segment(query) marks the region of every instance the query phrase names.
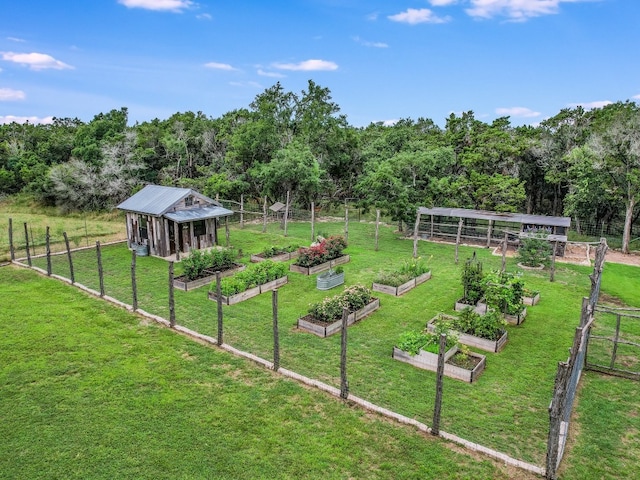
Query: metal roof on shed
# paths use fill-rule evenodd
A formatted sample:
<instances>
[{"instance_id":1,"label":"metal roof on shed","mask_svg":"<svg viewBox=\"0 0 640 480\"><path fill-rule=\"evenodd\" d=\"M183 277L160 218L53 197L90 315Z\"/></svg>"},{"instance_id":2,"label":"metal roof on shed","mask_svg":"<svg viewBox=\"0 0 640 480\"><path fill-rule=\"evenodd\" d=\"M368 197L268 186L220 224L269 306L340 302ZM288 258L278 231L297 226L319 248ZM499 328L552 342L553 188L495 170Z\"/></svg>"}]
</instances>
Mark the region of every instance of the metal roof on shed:
<instances>
[{"instance_id":1,"label":"metal roof on shed","mask_svg":"<svg viewBox=\"0 0 640 480\"><path fill-rule=\"evenodd\" d=\"M189 196L193 196L212 204L219 205L215 201L189 188L182 188L154 185L147 185L138 192L117 206L118 209L156 216L161 216L173 207L177 203Z\"/></svg>"},{"instance_id":2,"label":"metal roof on shed","mask_svg":"<svg viewBox=\"0 0 640 480\"><path fill-rule=\"evenodd\" d=\"M470 218L518 223L523 224L570 227L571 221L571 217L562 217L513 213L508 213L458 208L445 208L439 207L433 208L419 207L417 212L423 215L446 216L460 218Z\"/></svg>"},{"instance_id":3,"label":"metal roof on shed","mask_svg":"<svg viewBox=\"0 0 640 480\"><path fill-rule=\"evenodd\" d=\"M178 223L182 223L194 221L233 215L234 212L220 206L210 205L197 208L179 210L167 213L164 216L169 219Z\"/></svg>"}]
</instances>

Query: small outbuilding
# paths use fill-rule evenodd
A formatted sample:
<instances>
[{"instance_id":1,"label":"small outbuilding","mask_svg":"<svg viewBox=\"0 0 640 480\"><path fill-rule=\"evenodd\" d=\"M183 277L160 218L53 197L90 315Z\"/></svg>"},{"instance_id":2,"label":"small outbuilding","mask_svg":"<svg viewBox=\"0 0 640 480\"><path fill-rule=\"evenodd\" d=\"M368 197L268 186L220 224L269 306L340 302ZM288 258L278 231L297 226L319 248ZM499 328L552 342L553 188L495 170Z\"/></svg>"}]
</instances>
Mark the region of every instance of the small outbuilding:
<instances>
[{"instance_id":1,"label":"small outbuilding","mask_svg":"<svg viewBox=\"0 0 640 480\"><path fill-rule=\"evenodd\" d=\"M219 219L231 216L234 212L225 208L218 202L191 189L152 185L148 185L116 207L126 212L126 222L127 238L129 249L145 245L149 254L164 257L183 252L211 247L218 244L218 235Z\"/></svg>"}]
</instances>

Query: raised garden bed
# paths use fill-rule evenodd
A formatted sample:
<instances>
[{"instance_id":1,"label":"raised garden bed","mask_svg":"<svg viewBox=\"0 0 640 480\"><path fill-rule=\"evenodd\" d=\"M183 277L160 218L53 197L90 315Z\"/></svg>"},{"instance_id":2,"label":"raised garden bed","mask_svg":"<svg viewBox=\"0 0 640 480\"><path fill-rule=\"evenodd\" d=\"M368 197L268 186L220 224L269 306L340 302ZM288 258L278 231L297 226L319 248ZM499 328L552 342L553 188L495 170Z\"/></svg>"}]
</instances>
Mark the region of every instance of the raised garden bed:
<instances>
[{"instance_id":1,"label":"raised garden bed","mask_svg":"<svg viewBox=\"0 0 640 480\"><path fill-rule=\"evenodd\" d=\"M333 267L338 265L347 264L350 260L350 255L343 255L341 256L321 264L316 265L312 267L303 267L298 265L292 264L289 266L291 272L301 273L305 275L311 275L319 273L328 270Z\"/></svg>"},{"instance_id":2,"label":"raised garden bed","mask_svg":"<svg viewBox=\"0 0 640 480\"><path fill-rule=\"evenodd\" d=\"M299 254L298 250L293 252L287 252L276 255L270 257L266 257L262 254L252 254L250 258L250 262L256 263L261 262L267 260L271 260L277 262L288 261L297 258Z\"/></svg>"},{"instance_id":3,"label":"raised garden bed","mask_svg":"<svg viewBox=\"0 0 640 480\"><path fill-rule=\"evenodd\" d=\"M310 314L298 319L297 324L298 328L300 329L319 336L323 338L341 331L342 319L330 323L318 321ZM379 299L375 298L366 305L363 308L351 313L347 318L347 325L349 326L370 314L379 308L380 304Z\"/></svg>"},{"instance_id":4,"label":"raised garden bed","mask_svg":"<svg viewBox=\"0 0 640 480\"><path fill-rule=\"evenodd\" d=\"M372 290L378 292L388 294L395 296L399 296L421 284L425 282L431 278L431 272L429 271L401 285L396 287L373 282L372 286Z\"/></svg>"},{"instance_id":5,"label":"raised garden bed","mask_svg":"<svg viewBox=\"0 0 640 480\"><path fill-rule=\"evenodd\" d=\"M185 276L181 276L174 278L173 287L185 291L191 290L211 283L216 278L216 274L215 270L205 269L202 275L198 279L190 280ZM245 269L247 265L241 264L235 264L233 268L220 271L221 278L233 275Z\"/></svg>"},{"instance_id":6,"label":"raised garden bed","mask_svg":"<svg viewBox=\"0 0 640 480\"><path fill-rule=\"evenodd\" d=\"M317 289L322 290L328 290L344 283L345 279L345 273L343 272L336 273L333 269L329 269L331 270L319 274L316 279L316 285Z\"/></svg>"},{"instance_id":7,"label":"raised garden bed","mask_svg":"<svg viewBox=\"0 0 640 480\"><path fill-rule=\"evenodd\" d=\"M522 301L524 305L533 306L537 304L540 300L540 293L536 292L527 297L526 293L522 298Z\"/></svg>"},{"instance_id":8,"label":"raised garden bed","mask_svg":"<svg viewBox=\"0 0 640 480\"><path fill-rule=\"evenodd\" d=\"M455 302L454 307L454 311L462 311L466 308L471 307L477 314L483 315L487 313L488 306L485 303L479 302L475 305L471 305L463 302L461 298Z\"/></svg>"},{"instance_id":9,"label":"raised garden bed","mask_svg":"<svg viewBox=\"0 0 640 480\"><path fill-rule=\"evenodd\" d=\"M451 363L452 359L458 352L458 347L454 346L445 353L444 375L456 379L471 383L476 381L486 366L486 356L473 352L467 353L467 358L470 364L471 368L466 368L455 365ZM396 360L413 365L418 368L436 372L438 364L438 354L420 350L418 354L412 356L408 353L394 346L392 356Z\"/></svg>"},{"instance_id":10,"label":"raised garden bed","mask_svg":"<svg viewBox=\"0 0 640 480\"><path fill-rule=\"evenodd\" d=\"M455 331L458 338L459 343L485 351L496 353L502 351L508 340L508 334L506 329L504 333L498 340L491 340L457 331ZM433 333L437 332L434 324L439 318L443 317L446 319L454 319L455 317L448 315L438 315L431 319L427 324L427 330Z\"/></svg>"},{"instance_id":11,"label":"raised garden bed","mask_svg":"<svg viewBox=\"0 0 640 480\"><path fill-rule=\"evenodd\" d=\"M256 286L234 295L227 296L221 295L220 297L224 305L232 305L241 302L277 288L287 283L289 277L285 276L269 282ZM208 296L209 300L218 301L217 291L209 291Z\"/></svg>"},{"instance_id":12,"label":"raised garden bed","mask_svg":"<svg viewBox=\"0 0 640 480\"><path fill-rule=\"evenodd\" d=\"M504 316L505 320L510 324L515 325L519 325L523 323L525 319L527 314L527 310L526 307L518 314L513 314L515 315L505 313Z\"/></svg>"}]
</instances>

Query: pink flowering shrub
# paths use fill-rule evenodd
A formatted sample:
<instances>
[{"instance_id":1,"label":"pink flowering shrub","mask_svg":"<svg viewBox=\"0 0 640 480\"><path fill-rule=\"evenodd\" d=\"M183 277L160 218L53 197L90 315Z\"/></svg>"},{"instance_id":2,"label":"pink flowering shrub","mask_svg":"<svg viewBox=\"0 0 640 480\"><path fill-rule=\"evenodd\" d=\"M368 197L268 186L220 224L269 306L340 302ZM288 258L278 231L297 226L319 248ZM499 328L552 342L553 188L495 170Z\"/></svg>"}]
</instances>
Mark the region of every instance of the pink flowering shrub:
<instances>
[{"instance_id":1,"label":"pink flowering shrub","mask_svg":"<svg viewBox=\"0 0 640 480\"><path fill-rule=\"evenodd\" d=\"M308 311L316 320L329 323L339 320L342 316L343 308L347 308L350 313L360 309L367 305L371 301L372 297L371 290L361 285L356 284L347 288L341 293L332 297L325 297L322 301L310 304Z\"/></svg>"},{"instance_id":2,"label":"pink flowering shrub","mask_svg":"<svg viewBox=\"0 0 640 480\"><path fill-rule=\"evenodd\" d=\"M343 252L347 245L343 236L335 235L322 240L317 244L307 247L302 247L298 250L300 255L294 264L303 267L312 267L326 262L342 256Z\"/></svg>"}]
</instances>

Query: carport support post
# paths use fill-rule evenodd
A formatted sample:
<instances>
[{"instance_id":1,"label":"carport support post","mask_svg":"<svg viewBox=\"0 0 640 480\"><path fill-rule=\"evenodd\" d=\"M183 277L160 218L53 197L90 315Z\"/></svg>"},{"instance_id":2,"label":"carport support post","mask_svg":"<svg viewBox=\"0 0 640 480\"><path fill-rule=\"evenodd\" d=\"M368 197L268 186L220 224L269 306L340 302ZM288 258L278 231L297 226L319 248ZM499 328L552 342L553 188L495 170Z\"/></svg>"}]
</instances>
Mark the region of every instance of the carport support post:
<instances>
[{"instance_id":1,"label":"carport support post","mask_svg":"<svg viewBox=\"0 0 640 480\"><path fill-rule=\"evenodd\" d=\"M413 258L417 258L418 254L418 233L421 216L420 212L418 212L416 217L416 221L414 226L413 239Z\"/></svg>"},{"instance_id":2,"label":"carport support post","mask_svg":"<svg viewBox=\"0 0 640 480\"><path fill-rule=\"evenodd\" d=\"M508 232L504 232L504 238L502 248L502 260L501 271L504 272L506 268L506 255L508 244Z\"/></svg>"},{"instance_id":3,"label":"carport support post","mask_svg":"<svg viewBox=\"0 0 640 480\"><path fill-rule=\"evenodd\" d=\"M277 288L272 291L272 303L273 325L274 346L273 357L273 370L277 372L280 367L279 335L278 324L278 292Z\"/></svg>"},{"instance_id":4,"label":"carport support post","mask_svg":"<svg viewBox=\"0 0 640 480\"><path fill-rule=\"evenodd\" d=\"M133 311L136 311L138 308L137 289L136 274L136 258L137 254L135 248L132 252L131 269L132 294L132 303Z\"/></svg>"},{"instance_id":5,"label":"carport support post","mask_svg":"<svg viewBox=\"0 0 640 480\"><path fill-rule=\"evenodd\" d=\"M341 378L340 397L347 400L349 391L347 376L347 369L346 365L347 361L347 324L349 312L347 308L345 307L342 314L341 337L341 358L340 370Z\"/></svg>"},{"instance_id":6,"label":"carport support post","mask_svg":"<svg viewBox=\"0 0 640 480\"><path fill-rule=\"evenodd\" d=\"M99 279L100 291L100 296L104 298L105 292L104 279L102 262L100 241L96 241L96 247L97 263Z\"/></svg>"},{"instance_id":7,"label":"carport support post","mask_svg":"<svg viewBox=\"0 0 640 480\"><path fill-rule=\"evenodd\" d=\"M26 250L27 260L29 267L32 267L31 254L30 255L29 240L28 227L26 221L24 224L25 239L26 245Z\"/></svg>"},{"instance_id":8,"label":"carport support post","mask_svg":"<svg viewBox=\"0 0 640 480\"><path fill-rule=\"evenodd\" d=\"M51 277L52 271L51 259L50 240L50 227L48 226L46 227L45 242L46 249L47 271L47 275Z\"/></svg>"},{"instance_id":9,"label":"carport support post","mask_svg":"<svg viewBox=\"0 0 640 480\"><path fill-rule=\"evenodd\" d=\"M169 314L170 326L173 328L176 322L175 315L174 284L174 262L170 260L169 265Z\"/></svg>"},{"instance_id":10,"label":"carport support post","mask_svg":"<svg viewBox=\"0 0 640 480\"><path fill-rule=\"evenodd\" d=\"M493 220L489 220L489 222L487 232L487 248L489 248L491 244L491 238L494 221Z\"/></svg>"},{"instance_id":11,"label":"carport support post","mask_svg":"<svg viewBox=\"0 0 640 480\"><path fill-rule=\"evenodd\" d=\"M441 412L443 389L443 382L444 366L445 362L444 358L446 346L446 334L441 334L440 336L438 358L436 385L436 395L433 420L431 431L432 435L439 435L439 431Z\"/></svg>"},{"instance_id":12,"label":"carport support post","mask_svg":"<svg viewBox=\"0 0 640 480\"><path fill-rule=\"evenodd\" d=\"M176 261L180 261L180 242L182 233L180 228L180 224L176 222L174 222L174 241L175 247Z\"/></svg>"},{"instance_id":13,"label":"carport support post","mask_svg":"<svg viewBox=\"0 0 640 480\"><path fill-rule=\"evenodd\" d=\"M226 243L226 247L229 247L230 243L230 235L229 228L228 217L225 217L225 231Z\"/></svg>"},{"instance_id":14,"label":"carport support post","mask_svg":"<svg viewBox=\"0 0 640 480\"><path fill-rule=\"evenodd\" d=\"M463 224L463 218L460 218L459 220L457 234L456 238L455 259L455 263L458 264L459 254L459 247L461 235Z\"/></svg>"},{"instance_id":15,"label":"carport support post","mask_svg":"<svg viewBox=\"0 0 640 480\"><path fill-rule=\"evenodd\" d=\"M216 284L217 306L217 343L220 347L223 343L223 312L222 305L221 282L221 274L220 270L215 272L216 278Z\"/></svg>"},{"instance_id":16,"label":"carport support post","mask_svg":"<svg viewBox=\"0 0 640 480\"><path fill-rule=\"evenodd\" d=\"M66 231L63 234L65 242L68 259L69 264L70 276L71 283L74 284L75 282L74 270L72 260L72 256L70 248L69 240Z\"/></svg>"}]
</instances>

